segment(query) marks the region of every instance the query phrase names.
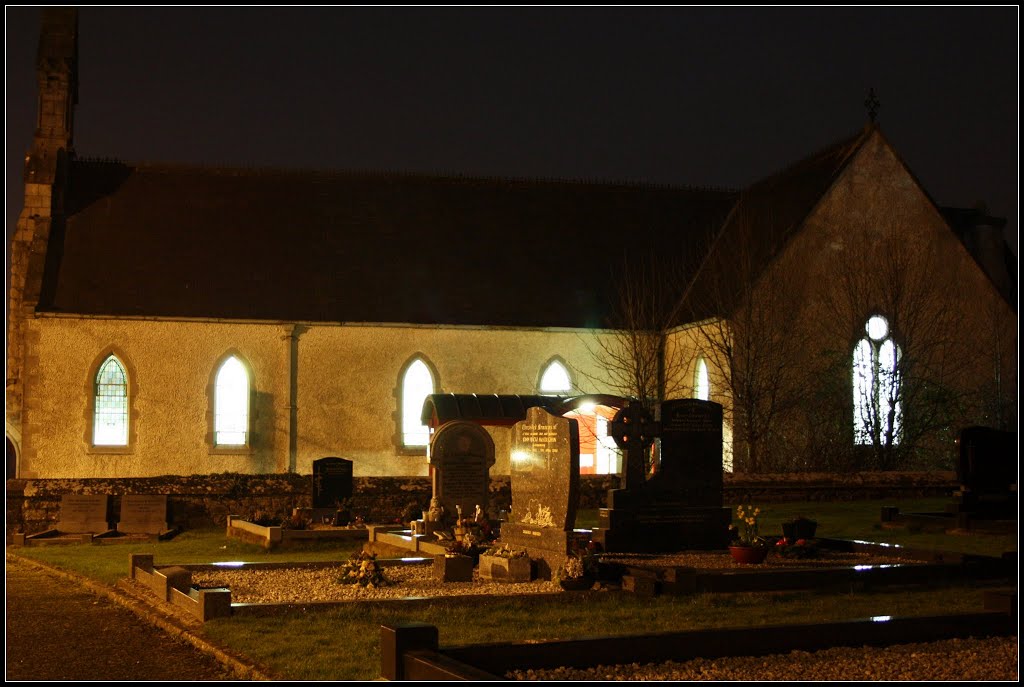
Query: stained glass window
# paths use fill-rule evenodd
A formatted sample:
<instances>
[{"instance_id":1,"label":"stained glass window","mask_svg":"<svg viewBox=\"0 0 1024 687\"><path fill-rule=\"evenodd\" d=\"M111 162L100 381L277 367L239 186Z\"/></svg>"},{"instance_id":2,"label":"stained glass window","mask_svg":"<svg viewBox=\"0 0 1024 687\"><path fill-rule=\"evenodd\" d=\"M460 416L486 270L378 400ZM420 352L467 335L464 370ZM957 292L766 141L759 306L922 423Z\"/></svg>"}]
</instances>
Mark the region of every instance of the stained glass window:
<instances>
[{"instance_id":1,"label":"stained glass window","mask_svg":"<svg viewBox=\"0 0 1024 687\"><path fill-rule=\"evenodd\" d=\"M110 355L100 366L95 381L93 443L97 446L128 446L128 392L127 377L123 366L114 355Z\"/></svg>"}]
</instances>

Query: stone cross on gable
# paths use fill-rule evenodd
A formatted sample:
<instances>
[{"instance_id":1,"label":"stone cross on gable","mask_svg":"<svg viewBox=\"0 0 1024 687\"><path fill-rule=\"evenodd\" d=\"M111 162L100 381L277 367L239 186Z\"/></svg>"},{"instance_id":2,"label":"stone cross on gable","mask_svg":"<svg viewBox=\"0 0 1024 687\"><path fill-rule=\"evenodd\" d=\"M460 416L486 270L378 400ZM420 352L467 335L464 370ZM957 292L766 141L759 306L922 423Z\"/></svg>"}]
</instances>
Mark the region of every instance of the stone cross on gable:
<instances>
[{"instance_id":1,"label":"stone cross on gable","mask_svg":"<svg viewBox=\"0 0 1024 687\"><path fill-rule=\"evenodd\" d=\"M870 121L873 123L877 121L877 113L880 107L880 103L873 87L869 89L868 95L864 102L864 105L868 111Z\"/></svg>"}]
</instances>

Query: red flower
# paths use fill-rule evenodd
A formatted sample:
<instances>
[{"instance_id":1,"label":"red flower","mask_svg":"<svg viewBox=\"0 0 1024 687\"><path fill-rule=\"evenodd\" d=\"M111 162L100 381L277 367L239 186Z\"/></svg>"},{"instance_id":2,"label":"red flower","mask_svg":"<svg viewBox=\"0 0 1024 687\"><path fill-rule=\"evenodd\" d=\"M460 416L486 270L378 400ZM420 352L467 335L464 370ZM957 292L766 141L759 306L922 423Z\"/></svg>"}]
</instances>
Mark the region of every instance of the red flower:
<instances>
[{"instance_id":1,"label":"red flower","mask_svg":"<svg viewBox=\"0 0 1024 687\"><path fill-rule=\"evenodd\" d=\"M784 546L788 545L788 542L786 538L781 538L777 541L776 545L779 546Z\"/></svg>"}]
</instances>

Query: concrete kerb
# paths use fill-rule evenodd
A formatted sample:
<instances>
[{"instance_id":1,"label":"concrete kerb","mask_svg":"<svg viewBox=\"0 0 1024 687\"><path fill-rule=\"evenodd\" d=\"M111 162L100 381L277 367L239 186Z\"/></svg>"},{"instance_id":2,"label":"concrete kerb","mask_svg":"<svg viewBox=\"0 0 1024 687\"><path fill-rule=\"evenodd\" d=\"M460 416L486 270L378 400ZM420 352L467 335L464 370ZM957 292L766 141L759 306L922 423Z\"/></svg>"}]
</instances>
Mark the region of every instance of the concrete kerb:
<instances>
[{"instance_id":1,"label":"concrete kerb","mask_svg":"<svg viewBox=\"0 0 1024 687\"><path fill-rule=\"evenodd\" d=\"M272 681L276 679L267 671L241 659L224 649L195 634L185 624L171 616L157 614L149 601L139 598L138 592L125 586L125 580L120 580L117 587L110 587L79 574L57 568L33 559L17 555L9 550L5 553L8 559L14 559L53 577L72 582L125 608L141 619L159 628L171 636L187 642L197 649L211 656L229 669L241 680L254 681Z\"/></svg>"}]
</instances>

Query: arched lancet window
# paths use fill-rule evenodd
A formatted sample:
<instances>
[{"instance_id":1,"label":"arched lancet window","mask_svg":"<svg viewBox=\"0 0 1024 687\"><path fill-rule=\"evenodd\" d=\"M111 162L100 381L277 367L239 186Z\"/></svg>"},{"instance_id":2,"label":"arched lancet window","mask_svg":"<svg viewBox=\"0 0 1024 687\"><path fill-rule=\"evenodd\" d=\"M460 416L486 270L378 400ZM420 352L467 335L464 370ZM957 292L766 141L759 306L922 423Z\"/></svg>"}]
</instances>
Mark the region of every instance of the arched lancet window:
<instances>
[{"instance_id":1,"label":"arched lancet window","mask_svg":"<svg viewBox=\"0 0 1024 687\"><path fill-rule=\"evenodd\" d=\"M404 447L415 448L426 447L429 443L430 436L428 427L422 423L421 417L424 401L427 395L434 393L434 378L427 364L421 359L417 358L408 365L401 379L401 422L402 442Z\"/></svg>"},{"instance_id":2,"label":"arched lancet window","mask_svg":"<svg viewBox=\"0 0 1024 687\"><path fill-rule=\"evenodd\" d=\"M566 366L558 360L552 360L546 367L543 372L540 379L539 389L541 393L553 393L571 391L572 387L572 381Z\"/></svg>"},{"instance_id":3,"label":"arched lancet window","mask_svg":"<svg viewBox=\"0 0 1024 687\"><path fill-rule=\"evenodd\" d=\"M248 442L250 393L249 388L249 374L244 364L236 356L231 356L222 363L216 374L214 393L214 443L218 446L245 446Z\"/></svg>"},{"instance_id":4,"label":"arched lancet window","mask_svg":"<svg viewBox=\"0 0 1024 687\"><path fill-rule=\"evenodd\" d=\"M866 337L857 342L854 350L852 363L854 443L860 445L899 445L902 421L901 414L901 382L899 365L901 352L898 346L892 339L888 321L880 315L874 315L865 324Z\"/></svg>"},{"instance_id":5,"label":"arched lancet window","mask_svg":"<svg viewBox=\"0 0 1024 687\"><path fill-rule=\"evenodd\" d=\"M94 411L92 444L98 446L128 446L128 381L124 366L112 353L100 366L94 381Z\"/></svg>"},{"instance_id":6,"label":"arched lancet window","mask_svg":"<svg viewBox=\"0 0 1024 687\"><path fill-rule=\"evenodd\" d=\"M697 361L694 376L694 398L702 400L710 400L710 384L707 364L704 358L700 357Z\"/></svg>"}]
</instances>

